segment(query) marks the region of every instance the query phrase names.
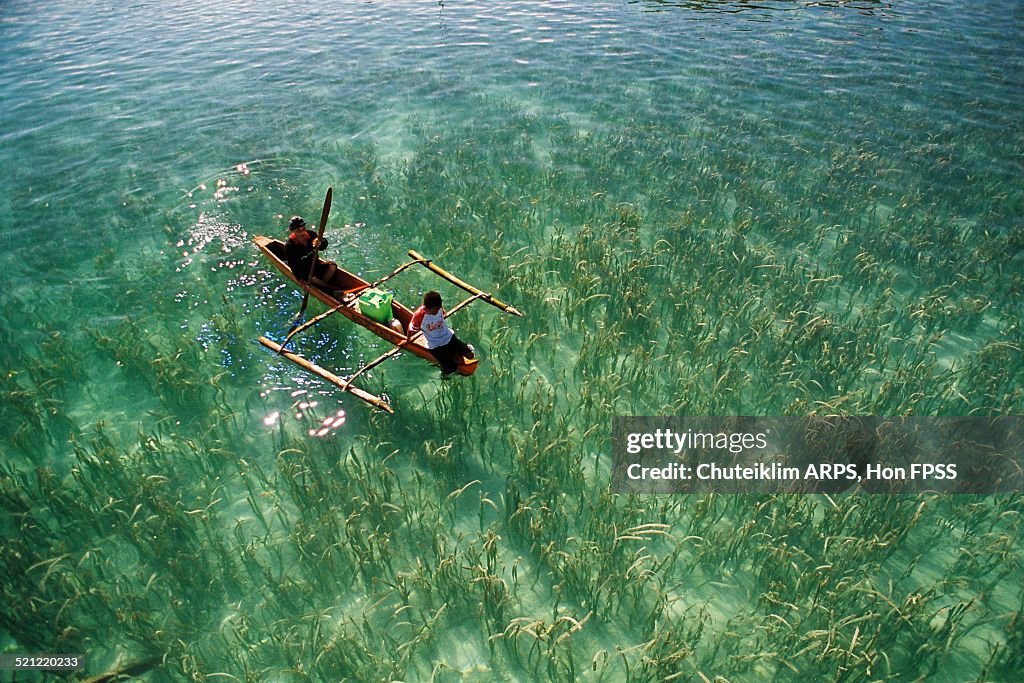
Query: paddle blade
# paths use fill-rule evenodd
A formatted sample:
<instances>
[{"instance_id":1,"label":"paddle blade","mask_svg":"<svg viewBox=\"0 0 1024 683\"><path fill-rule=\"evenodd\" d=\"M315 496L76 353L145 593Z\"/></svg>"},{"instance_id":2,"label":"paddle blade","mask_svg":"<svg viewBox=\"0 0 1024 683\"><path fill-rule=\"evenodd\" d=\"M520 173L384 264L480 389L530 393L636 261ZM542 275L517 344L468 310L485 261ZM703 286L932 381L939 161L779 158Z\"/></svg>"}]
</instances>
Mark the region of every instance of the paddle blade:
<instances>
[{"instance_id":1,"label":"paddle blade","mask_svg":"<svg viewBox=\"0 0 1024 683\"><path fill-rule=\"evenodd\" d=\"M318 226L318 237L322 239L325 229L329 216L331 208L333 189L332 187L328 187L325 198L319 225Z\"/></svg>"},{"instance_id":2,"label":"paddle blade","mask_svg":"<svg viewBox=\"0 0 1024 683\"><path fill-rule=\"evenodd\" d=\"M328 186L325 198L320 222L318 228L318 244L322 240L330 212L332 202L333 188ZM308 304L309 296L309 281L313 276L318 258L316 252L314 252L304 286L304 294L302 303L298 314L295 319L294 323L297 323L304 313Z\"/></svg>"}]
</instances>

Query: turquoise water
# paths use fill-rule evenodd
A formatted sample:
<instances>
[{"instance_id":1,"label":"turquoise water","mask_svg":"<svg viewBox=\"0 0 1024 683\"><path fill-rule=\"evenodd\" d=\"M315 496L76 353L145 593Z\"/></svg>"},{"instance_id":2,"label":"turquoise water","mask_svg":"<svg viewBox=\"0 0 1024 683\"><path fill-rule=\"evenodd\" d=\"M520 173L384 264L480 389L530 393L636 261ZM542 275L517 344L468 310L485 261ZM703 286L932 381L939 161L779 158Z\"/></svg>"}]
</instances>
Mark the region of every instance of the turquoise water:
<instances>
[{"instance_id":1,"label":"turquoise water","mask_svg":"<svg viewBox=\"0 0 1024 683\"><path fill-rule=\"evenodd\" d=\"M148 680L715 680L1014 680L1022 670L1020 497L615 497L607 493L612 415L1019 414L1023 411L1024 15L1020 3L524 2L291 3L282 8L244 4L8 2L0 10L0 270L4 275L0 355L4 553L0 642L7 651L88 652L90 675L156 655ZM392 399L397 415L383 417L255 344L261 333L281 339L302 302L251 246L254 234L280 235L292 213L316 222L327 186L334 186L329 256L371 280L392 270L412 247L526 312L523 320L477 304L452 324L485 358L475 377L443 382L434 368L411 356L385 364L362 384ZM298 351L344 376L389 347L341 319L326 321L299 339ZM392 282L396 297L410 304L434 286L452 303L461 292L413 270Z\"/></svg>"}]
</instances>

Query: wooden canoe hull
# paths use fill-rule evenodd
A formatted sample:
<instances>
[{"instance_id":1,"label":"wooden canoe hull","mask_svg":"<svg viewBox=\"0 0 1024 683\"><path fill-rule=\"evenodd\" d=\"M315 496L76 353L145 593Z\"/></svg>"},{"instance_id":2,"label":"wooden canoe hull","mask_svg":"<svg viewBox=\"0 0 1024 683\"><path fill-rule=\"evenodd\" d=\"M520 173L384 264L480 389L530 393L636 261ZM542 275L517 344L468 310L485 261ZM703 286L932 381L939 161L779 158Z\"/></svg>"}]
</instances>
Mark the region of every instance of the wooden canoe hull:
<instances>
[{"instance_id":1,"label":"wooden canoe hull","mask_svg":"<svg viewBox=\"0 0 1024 683\"><path fill-rule=\"evenodd\" d=\"M385 340L397 346L407 341L405 332L414 312L396 300L392 302L393 317L401 323L403 332L378 322L360 313L354 300L338 309L339 313ZM264 236L255 236L254 241L257 246L277 269L298 287L302 287L285 260L285 246L282 241ZM355 294L368 287L371 283L339 266L330 283L339 296ZM403 350L408 351L434 364L438 364L421 336L404 345ZM309 288L309 293L330 308L336 308L341 302L335 296L311 284ZM475 372L479 363L479 359L463 359L456 371L461 375L470 375Z\"/></svg>"}]
</instances>

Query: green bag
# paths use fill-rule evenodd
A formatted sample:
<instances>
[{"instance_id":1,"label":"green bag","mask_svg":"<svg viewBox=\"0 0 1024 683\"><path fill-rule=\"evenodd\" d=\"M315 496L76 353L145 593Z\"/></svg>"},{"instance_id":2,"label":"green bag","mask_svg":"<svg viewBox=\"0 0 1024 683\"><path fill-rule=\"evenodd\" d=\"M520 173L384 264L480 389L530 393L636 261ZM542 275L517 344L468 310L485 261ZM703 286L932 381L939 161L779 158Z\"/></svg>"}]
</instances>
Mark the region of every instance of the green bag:
<instances>
[{"instance_id":1,"label":"green bag","mask_svg":"<svg viewBox=\"0 0 1024 683\"><path fill-rule=\"evenodd\" d=\"M393 317L392 304L392 295L377 289L368 289L361 294L358 299L358 309L360 313L382 324L388 325Z\"/></svg>"}]
</instances>

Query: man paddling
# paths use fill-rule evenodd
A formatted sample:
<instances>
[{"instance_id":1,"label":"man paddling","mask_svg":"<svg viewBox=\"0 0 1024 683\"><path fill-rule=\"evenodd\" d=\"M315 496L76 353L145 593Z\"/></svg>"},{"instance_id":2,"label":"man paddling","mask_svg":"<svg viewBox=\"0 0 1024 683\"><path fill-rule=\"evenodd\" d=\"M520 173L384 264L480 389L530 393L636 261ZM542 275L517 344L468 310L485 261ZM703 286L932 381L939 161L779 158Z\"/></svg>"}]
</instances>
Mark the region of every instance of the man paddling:
<instances>
[{"instance_id":1,"label":"man paddling","mask_svg":"<svg viewBox=\"0 0 1024 683\"><path fill-rule=\"evenodd\" d=\"M414 313L409 325L408 335L411 339L417 332L422 332L430 352L440 363L444 375L448 376L457 370L463 357L470 359L474 357L473 347L458 339L446 322L441 295L435 291L429 291L424 296L423 303Z\"/></svg>"},{"instance_id":2,"label":"man paddling","mask_svg":"<svg viewBox=\"0 0 1024 683\"><path fill-rule=\"evenodd\" d=\"M310 272L311 264L315 258L310 284L322 289L330 291L330 282L337 269L336 263L319 259L318 252L327 247L327 238L317 238L317 234L309 230L303 218L299 216L295 216L290 219L289 228L290 233L285 246L285 254L287 263L298 280L304 281Z\"/></svg>"}]
</instances>

